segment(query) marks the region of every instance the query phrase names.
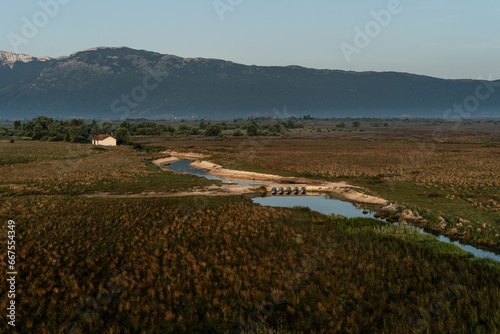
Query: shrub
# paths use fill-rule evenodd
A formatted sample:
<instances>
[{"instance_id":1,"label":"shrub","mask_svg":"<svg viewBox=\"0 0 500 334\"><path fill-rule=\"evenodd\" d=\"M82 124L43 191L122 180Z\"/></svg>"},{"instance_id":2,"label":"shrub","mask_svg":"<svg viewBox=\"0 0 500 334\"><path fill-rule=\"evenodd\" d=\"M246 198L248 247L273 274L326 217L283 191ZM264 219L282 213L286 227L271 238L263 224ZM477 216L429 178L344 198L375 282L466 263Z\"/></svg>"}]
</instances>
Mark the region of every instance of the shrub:
<instances>
[{"instance_id":1,"label":"shrub","mask_svg":"<svg viewBox=\"0 0 500 334\"><path fill-rule=\"evenodd\" d=\"M257 136L258 134L258 128L256 124L252 123L252 124L248 126L247 131L248 136Z\"/></svg>"},{"instance_id":2,"label":"shrub","mask_svg":"<svg viewBox=\"0 0 500 334\"><path fill-rule=\"evenodd\" d=\"M219 135L222 131L221 127L219 125L215 125L213 124L208 126L205 132L205 136L214 136L214 137Z\"/></svg>"},{"instance_id":3,"label":"shrub","mask_svg":"<svg viewBox=\"0 0 500 334\"><path fill-rule=\"evenodd\" d=\"M423 217L424 219L428 219L430 224L435 224L439 222L440 221L439 217L440 218L439 214L438 214L434 212L427 211L423 213Z\"/></svg>"}]
</instances>

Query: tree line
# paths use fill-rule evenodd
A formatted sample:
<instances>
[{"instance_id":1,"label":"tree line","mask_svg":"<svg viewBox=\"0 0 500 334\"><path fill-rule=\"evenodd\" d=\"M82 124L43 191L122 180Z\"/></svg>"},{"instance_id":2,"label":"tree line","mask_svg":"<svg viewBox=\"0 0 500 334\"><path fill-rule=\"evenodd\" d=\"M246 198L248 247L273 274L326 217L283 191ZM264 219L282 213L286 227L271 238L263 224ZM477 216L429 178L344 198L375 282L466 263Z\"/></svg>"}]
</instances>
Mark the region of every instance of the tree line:
<instances>
[{"instance_id":1,"label":"tree line","mask_svg":"<svg viewBox=\"0 0 500 334\"><path fill-rule=\"evenodd\" d=\"M79 143L90 143L93 138L100 134L109 134L114 136L120 144L128 144L132 136L220 136L224 133L233 136L258 136L262 135L273 136L286 135L287 130L304 126L294 119L261 121L255 120L213 123L209 121L202 120L191 125L182 122L176 126L159 122L147 121L136 122L126 121L114 125L106 121L99 124L94 120L86 123L84 119L57 120L44 116L40 116L24 122L18 120L13 122L13 130L0 129L0 136L22 137L34 140Z\"/></svg>"}]
</instances>

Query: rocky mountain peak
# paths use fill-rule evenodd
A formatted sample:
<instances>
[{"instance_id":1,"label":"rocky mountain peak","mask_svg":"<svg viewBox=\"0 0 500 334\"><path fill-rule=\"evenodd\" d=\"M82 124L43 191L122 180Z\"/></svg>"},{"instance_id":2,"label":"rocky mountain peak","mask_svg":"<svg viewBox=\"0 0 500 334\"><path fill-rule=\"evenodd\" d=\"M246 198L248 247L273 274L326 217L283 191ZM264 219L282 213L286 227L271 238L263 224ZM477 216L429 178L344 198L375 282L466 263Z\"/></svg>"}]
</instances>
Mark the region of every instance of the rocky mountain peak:
<instances>
[{"instance_id":1,"label":"rocky mountain peak","mask_svg":"<svg viewBox=\"0 0 500 334\"><path fill-rule=\"evenodd\" d=\"M12 68L15 62L19 62L17 61L28 63L26 62L37 61L47 61L53 59L49 57L37 57L31 56L24 54L18 54L10 52L0 50L0 64L4 64Z\"/></svg>"}]
</instances>

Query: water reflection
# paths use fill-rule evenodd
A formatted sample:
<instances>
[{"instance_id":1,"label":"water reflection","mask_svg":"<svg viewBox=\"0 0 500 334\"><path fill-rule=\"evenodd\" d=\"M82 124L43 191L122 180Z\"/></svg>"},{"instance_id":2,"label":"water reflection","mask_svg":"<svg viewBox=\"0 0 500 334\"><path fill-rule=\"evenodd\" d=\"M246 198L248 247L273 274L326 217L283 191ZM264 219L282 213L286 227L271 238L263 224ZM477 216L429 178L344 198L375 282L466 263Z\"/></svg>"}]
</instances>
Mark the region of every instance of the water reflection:
<instances>
[{"instance_id":1,"label":"water reflection","mask_svg":"<svg viewBox=\"0 0 500 334\"><path fill-rule=\"evenodd\" d=\"M363 214L364 209L361 209L349 202L345 202L337 199L332 199L325 196L273 196L271 197L261 197L253 198L253 202L261 205L275 207L284 207L291 208L297 206L308 207L312 210L327 215L334 213L339 214L348 218L367 217L376 219L373 212L367 214Z\"/></svg>"},{"instance_id":2,"label":"water reflection","mask_svg":"<svg viewBox=\"0 0 500 334\"><path fill-rule=\"evenodd\" d=\"M196 168L188 165L193 162L188 160L183 160L172 163L164 168L176 172L183 173L187 173L201 177L211 180L219 180L225 183L230 183L242 185L264 185L267 183L252 181L234 180L230 180L208 174L206 171Z\"/></svg>"}]
</instances>

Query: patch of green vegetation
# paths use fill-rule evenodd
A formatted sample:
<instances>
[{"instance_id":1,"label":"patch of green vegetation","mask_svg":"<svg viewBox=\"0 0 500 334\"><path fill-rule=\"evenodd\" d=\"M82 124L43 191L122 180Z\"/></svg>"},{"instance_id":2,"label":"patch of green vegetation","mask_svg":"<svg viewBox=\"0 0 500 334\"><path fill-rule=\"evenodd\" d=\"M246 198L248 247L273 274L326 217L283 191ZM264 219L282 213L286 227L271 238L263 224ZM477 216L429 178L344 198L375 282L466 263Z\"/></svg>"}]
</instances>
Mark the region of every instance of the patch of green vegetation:
<instances>
[{"instance_id":1,"label":"patch of green vegetation","mask_svg":"<svg viewBox=\"0 0 500 334\"><path fill-rule=\"evenodd\" d=\"M333 220L336 225L340 227L352 229L355 228L355 229L372 228L383 227L387 225L388 224L379 220L368 218L359 218L343 219L339 219L333 215L334 216L329 216L334 219Z\"/></svg>"},{"instance_id":2,"label":"patch of green vegetation","mask_svg":"<svg viewBox=\"0 0 500 334\"><path fill-rule=\"evenodd\" d=\"M163 148L159 146L144 145L138 144L133 144L134 149L135 149L142 152L151 153L157 153L163 150Z\"/></svg>"},{"instance_id":3,"label":"patch of green vegetation","mask_svg":"<svg viewBox=\"0 0 500 334\"><path fill-rule=\"evenodd\" d=\"M481 221L487 223L492 223L498 221L498 213L492 210L479 210L475 207L463 197L455 197L453 200L446 197L446 193L436 196L436 190L432 188L428 189L424 187L415 185L413 182L399 181L389 181L383 180L356 178L358 179L351 179L349 182L356 185L367 187L380 197L409 206L420 208L421 212L427 210L429 215L435 220L438 214L448 217L460 218ZM490 189L491 196L497 196L494 193L495 189ZM482 195L486 198L492 198L487 195Z\"/></svg>"},{"instance_id":4,"label":"patch of green vegetation","mask_svg":"<svg viewBox=\"0 0 500 334\"><path fill-rule=\"evenodd\" d=\"M428 220L429 222L429 224L434 225L438 223L439 223L440 219L439 220L440 215L438 213L430 211L424 211L422 215L423 218Z\"/></svg>"}]
</instances>

